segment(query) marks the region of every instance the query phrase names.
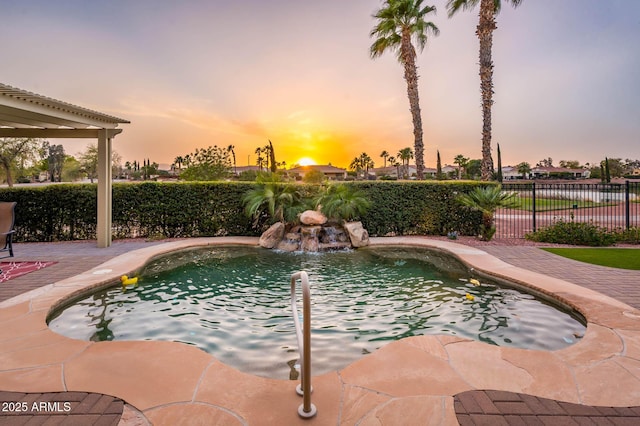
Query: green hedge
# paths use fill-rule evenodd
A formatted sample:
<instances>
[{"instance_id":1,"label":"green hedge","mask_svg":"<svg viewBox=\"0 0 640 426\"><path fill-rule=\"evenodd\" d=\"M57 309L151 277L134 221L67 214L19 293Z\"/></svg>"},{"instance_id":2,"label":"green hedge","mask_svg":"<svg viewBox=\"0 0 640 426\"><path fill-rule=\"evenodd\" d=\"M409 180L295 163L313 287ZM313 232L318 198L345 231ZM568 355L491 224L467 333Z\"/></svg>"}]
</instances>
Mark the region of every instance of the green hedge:
<instances>
[{"instance_id":1,"label":"green hedge","mask_svg":"<svg viewBox=\"0 0 640 426\"><path fill-rule=\"evenodd\" d=\"M474 211L460 205L456 200L457 194L469 191L480 184L475 182L446 182L436 181L418 182L377 181L373 182L356 182L350 183L363 191L372 202L372 206L362 219L363 225L372 236L402 235L445 235L449 232L456 231L460 235L478 235L481 222L482 214L478 211Z\"/></svg>"},{"instance_id":2,"label":"green hedge","mask_svg":"<svg viewBox=\"0 0 640 426\"><path fill-rule=\"evenodd\" d=\"M113 235L115 239L141 237L191 237L237 235L255 236L260 234L267 224L265 219L255 228L243 211L242 195L257 184L250 182L204 182L170 183L144 182L144 183L113 184ZM478 235L481 213L459 206L455 199L457 193L469 191L480 183L466 182L377 182L349 182L363 191L372 202L372 208L360 219L371 236L400 235L445 235L452 230L462 235ZM61 184L37 187L16 187L0 189L0 201L16 201L16 241L54 241L96 239L97 184ZM321 189L316 185L301 185L301 192L311 195Z\"/></svg>"}]
</instances>

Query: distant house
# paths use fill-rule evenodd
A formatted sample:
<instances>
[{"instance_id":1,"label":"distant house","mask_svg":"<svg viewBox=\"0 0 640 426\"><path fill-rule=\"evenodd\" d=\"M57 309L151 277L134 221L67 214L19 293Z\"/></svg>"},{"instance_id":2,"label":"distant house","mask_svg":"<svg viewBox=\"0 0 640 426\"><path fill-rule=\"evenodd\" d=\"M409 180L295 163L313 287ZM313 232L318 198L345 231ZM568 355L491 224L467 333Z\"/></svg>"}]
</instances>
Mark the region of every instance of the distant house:
<instances>
[{"instance_id":1,"label":"distant house","mask_svg":"<svg viewBox=\"0 0 640 426\"><path fill-rule=\"evenodd\" d=\"M242 173L248 171L253 171L257 173L257 172L261 171L261 167L255 166L238 166L236 167L231 167L231 172L236 176L238 176ZM263 171L265 169L263 168L262 168Z\"/></svg>"},{"instance_id":2,"label":"distant house","mask_svg":"<svg viewBox=\"0 0 640 426\"><path fill-rule=\"evenodd\" d=\"M347 175L346 169L339 168L331 165L309 165L307 166L301 166L297 167L287 170L287 173L297 179L303 179L306 174L311 171L319 171L323 173L329 180L344 180Z\"/></svg>"},{"instance_id":3,"label":"distant house","mask_svg":"<svg viewBox=\"0 0 640 426\"><path fill-rule=\"evenodd\" d=\"M398 178L402 179L404 174L405 170L404 166L400 165L401 166L391 166L368 169L370 175L379 177L386 176L393 178ZM407 169L408 175L409 177L413 176L417 173L415 165L409 165ZM397 175L399 171L400 176ZM426 175L426 169L425 172Z\"/></svg>"},{"instance_id":4,"label":"distant house","mask_svg":"<svg viewBox=\"0 0 640 426\"><path fill-rule=\"evenodd\" d=\"M398 178L398 170L400 170L400 174L402 174L402 166L388 166L386 167L380 167L369 169L369 174L377 177L381 177L385 176L393 178Z\"/></svg>"},{"instance_id":5,"label":"distant house","mask_svg":"<svg viewBox=\"0 0 640 426\"><path fill-rule=\"evenodd\" d=\"M532 179L586 179L590 177L590 170L586 169L576 169L556 167L534 167L527 175L523 177L522 173L519 173L517 167L511 166L506 166L502 168L503 180Z\"/></svg>"},{"instance_id":6,"label":"distant house","mask_svg":"<svg viewBox=\"0 0 640 426\"><path fill-rule=\"evenodd\" d=\"M442 173L446 176L452 178L457 178L458 176L458 166L446 165L442 167Z\"/></svg>"},{"instance_id":7,"label":"distant house","mask_svg":"<svg viewBox=\"0 0 640 426\"><path fill-rule=\"evenodd\" d=\"M399 178L403 179L404 167L400 165L401 166L392 166L370 169L369 173L379 177L386 176L393 178L398 178L398 171L400 174ZM442 174L445 176L457 177L457 166L447 166L442 167ZM437 172L436 168L425 167L423 170L425 178L436 178ZM417 173L416 165L408 165L408 176L410 179L415 177Z\"/></svg>"},{"instance_id":8,"label":"distant house","mask_svg":"<svg viewBox=\"0 0 640 426\"><path fill-rule=\"evenodd\" d=\"M523 178L522 174L518 172L517 168L512 166L504 166L506 167L502 167L502 172L503 180L512 180L521 179Z\"/></svg>"},{"instance_id":9,"label":"distant house","mask_svg":"<svg viewBox=\"0 0 640 426\"><path fill-rule=\"evenodd\" d=\"M590 177L590 170L586 169L576 169L557 167L536 167L531 170L531 175L533 179L584 179Z\"/></svg>"}]
</instances>

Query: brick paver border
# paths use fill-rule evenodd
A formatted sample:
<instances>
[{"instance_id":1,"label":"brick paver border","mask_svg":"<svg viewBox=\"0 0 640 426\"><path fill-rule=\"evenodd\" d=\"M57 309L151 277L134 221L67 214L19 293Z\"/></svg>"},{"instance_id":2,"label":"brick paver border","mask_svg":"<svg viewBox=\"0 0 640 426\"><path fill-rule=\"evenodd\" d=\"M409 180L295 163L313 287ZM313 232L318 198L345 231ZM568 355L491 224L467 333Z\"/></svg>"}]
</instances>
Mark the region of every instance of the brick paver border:
<instances>
[{"instance_id":1,"label":"brick paver border","mask_svg":"<svg viewBox=\"0 0 640 426\"><path fill-rule=\"evenodd\" d=\"M50 424L116 426L120 421L124 408L124 401L112 396L95 393L79 392L27 393L15 392L8 392L2 391L0 395L0 425Z\"/></svg>"},{"instance_id":2,"label":"brick paver border","mask_svg":"<svg viewBox=\"0 0 640 426\"><path fill-rule=\"evenodd\" d=\"M490 425L494 426L507 425L640 425L640 407L598 407L558 401L525 394L502 391L488 390L473 390L454 395L454 406L458 421L462 426L481 425Z\"/></svg>"}]
</instances>

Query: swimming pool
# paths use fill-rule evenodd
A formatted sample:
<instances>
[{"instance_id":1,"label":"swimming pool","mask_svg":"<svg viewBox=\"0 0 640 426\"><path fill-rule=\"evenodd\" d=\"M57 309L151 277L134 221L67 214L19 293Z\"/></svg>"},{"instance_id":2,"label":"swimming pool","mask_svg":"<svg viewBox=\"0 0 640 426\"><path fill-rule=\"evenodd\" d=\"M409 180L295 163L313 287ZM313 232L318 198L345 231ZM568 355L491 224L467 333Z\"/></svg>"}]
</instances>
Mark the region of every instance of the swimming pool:
<instances>
[{"instance_id":1,"label":"swimming pool","mask_svg":"<svg viewBox=\"0 0 640 426\"><path fill-rule=\"evenodd\" d=\"M87 340L170 340L195 345L213 354L218 359L243 371L266 377L285 378L295 375L292 366L298 358L294 329L289 303L289 280L291 273L302 269L309 273L312 298L312 347L314 375L341 368L390 341L419 334L448 334L505 346L550 350L566 347L585 333L584 320L569 310L563 310L518 289L500 286L489 280L477 276L454 258L438 251L416 248L386 247L320 254L278 253L253 247L215 247L180 252L155 260L145 267L138 287L123 292L120 285L99 291L54 314L49 324L51 329L69 337ZM479 279L481 286L471 284L471 278Z\"/></svg>"}]
</instances>

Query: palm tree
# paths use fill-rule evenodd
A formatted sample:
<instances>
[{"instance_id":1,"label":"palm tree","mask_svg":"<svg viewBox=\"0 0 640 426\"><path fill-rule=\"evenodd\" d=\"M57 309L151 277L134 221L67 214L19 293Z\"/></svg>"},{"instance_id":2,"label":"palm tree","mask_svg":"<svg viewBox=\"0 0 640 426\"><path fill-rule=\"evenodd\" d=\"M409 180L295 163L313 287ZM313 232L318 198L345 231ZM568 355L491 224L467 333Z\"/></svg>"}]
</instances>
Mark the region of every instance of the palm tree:
<instances>
[{"instance_id":1,"label":"palm tree","mask_svg":"<svg viewBox=\"0 0 640 426\"><path fill-rule=\"evenodd\" d=\"M385 150L383 150L380 155L380 157L384 159L384 168L386 168L387 160L388 156L389 158L389 153Z\"/></svg>"},{"instance_id":2,"label":"palm tree","mask_svg":"<svg viewBox=\"0 0 640 426\"><path fill-rule=\"evenodd\" d=\"M363 152L360 156L360 163L362 167L365 171L365 179L368 179L368 175L369 169L374 167L374 163L370 156L367 153Z\"/></svg>"},{"instance_id":3,"label":"palm tree","mask_svg":"<svg viewBox=\"0 0 640 426\"><path fill-rule=\"evenodd\" d=\"M410 159L414 159L414 154L410 147L407 147L402 149L398 152L397 156L402 162L402 163L404 170L403 176L405 179L408 178L408 168Z\"/></svg>"},{"instance_id":4,"label":"palm tree","mask_svg":"<svg viewBox=\"0 0 640 426\"><path fill-rule=\"evenodd\" d=\"M497 27L495 18L501 9L502 0L448 0L447 5L449 18L461 9L467 10L473 8L480 2L479 21L476 31L480 43L479 54L483 120L482 141L482 154L481 179L486 181L491 180L493 172L493 162L491 154L491 115L493 88L493 80L492 44L493 32ZM515 7L521 4L523 0L504 0Z\"/></svg>"},{"instance_id":5,"label":"palm tree","mask_svg":"<svg viewBox=\"0 0 640 426\"><path fill-rule=\"evenodd\" d=\"M298 214L304 210L301 194L296 185L284 185L271 182L259 186L251 190L244 194L243 200L245 204L245 213L254 219L254 226L258 224L262 215L264 214L268 215L272 223L279 221L284 222L292 222L296 220Z\"/></svg>"},{"instance_id":6,"label":"palm tree","mask_svg":"<svg viewBox=\"0 0 640 426\"><path fill-rule=\"evenodd\" d=\"M233 145L228 145L227 150L229 152L232 154L233 163L234 167L234 175L238 176L237 175L236 158L236 157L234 149L235 149L235 146Z\"/></svg>"},{"instance_id":7,"label":"palm tree","mask_svg":"<svg viewBox=\"0 0 640 426\"><path fill-rule=\"evenodd\" d=\"M527 162L521 162L516 166L518 173L522 174L523 179L526 179L527 175L531 172L531 167L529 163Z\"/></svg>"},{"instance_id":8,"label":"palm tree","mask_svg":"<svg viewBox=\"0 0 640 426\"><path fill-rule=\"evenodd\" d=\"M370 201L362 191L356 190L353 187L341 184L329 185L326 190L318 195L314 200L316 208L320 207L322 212L330 219L338 221L351 221L358 217L362 216L371 205Z\"/></svg>"},{"instance_id":9,"label":"palm tree","mask_svg":"<svg viewBox=\"0 0 640 426\"><path fill-rule=\"evenodd\" d=\"M399 168L400 164L401 163L397 162L396 157L392 156L391 155L388 159L390 165L391 165L394 167L396 167L396 178L399 178L400 173L399 172Z\"/></svg>"},{"instance_id":10,"label":"palm tree","mask_svg":"<svg viewBox=\"0 0 640 426\"><path fill-rule=\"evenodd\" d=\"M458 169L458 179L462 178L461 177L461 171L466 168L467 164L468 164L469 158L464 157L462 154L459 154L455 157L453 162L459 166Z\"/></svg>"},{"instance_id":11,"label":"palm tree","mask_svg":"<svg viewBox=\"0 0 640 426\"><path fill-rule=\"evenodd\" d=\"M499 207L511 207L515 205L517 193L508 193L502 192L501 186L497 185L495 186L481 187L477 187L469 193L462 194L458 196L458 201L463 205L482 212L482 223L480 229L480 239L486 241L490 241L495 233L494 214Z\"/></svg>"},{"instance_id":12,"label":"palm tree","mask_svg":"<svg viewBox=\"0 0 640 426\"><path fill-rule=\"evenodd\" d=\"M356 173L356 177L360 177L359 176L360 173L363 168L362 161L361 157L355 157L352 161L349 166L349 169L355 171Z\"/></svg>"},{"instance_id":13,"label":"palm tree","mask_svg":"<svg viewBox=\"0 0 640 426\"><path fill-rule=\"evenodd\" d=\"M178 168L178 170L181 170L181 167L184 162L184 160L182 156L177 156L174 160L174 164L176 164Z\"/></svg>"},{"instance_id":14,"label":"palm tree","mask_svg":"<svg viewBox=\"0 0 640 426\"><path fill-rule=\"evenodd\" d=\"M379 21L369 35L376 38L370 49L370 56L375 59L388 50L395 51L399 62L403 65L413 124L417 175L418 179L424 179L424 149L422 125L418 91L418 78L416 62L416 49L413 42L414 40L421 52L426 45L429 33L438 36L439 30L435 24L425 21L425 17L437 9L433 6L422 6L422 0L386 0L381 9L373 16Z\"/></svg>"},{"instance_id":15,"label":"palm tree","mask_svg":"<svg viewBox=\"0 0 640 426\"><path fill-rule=\"evenodd\" d=\"M262 148L258 147L257 149L256 147L255 153L257 156L257 165L259 168L261 172L262 170L263 163L262 152L263 152Z\"/></svg>"}]
</instances>

